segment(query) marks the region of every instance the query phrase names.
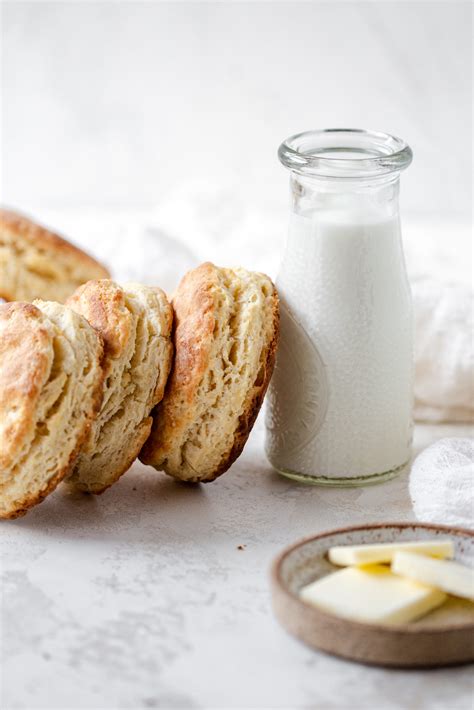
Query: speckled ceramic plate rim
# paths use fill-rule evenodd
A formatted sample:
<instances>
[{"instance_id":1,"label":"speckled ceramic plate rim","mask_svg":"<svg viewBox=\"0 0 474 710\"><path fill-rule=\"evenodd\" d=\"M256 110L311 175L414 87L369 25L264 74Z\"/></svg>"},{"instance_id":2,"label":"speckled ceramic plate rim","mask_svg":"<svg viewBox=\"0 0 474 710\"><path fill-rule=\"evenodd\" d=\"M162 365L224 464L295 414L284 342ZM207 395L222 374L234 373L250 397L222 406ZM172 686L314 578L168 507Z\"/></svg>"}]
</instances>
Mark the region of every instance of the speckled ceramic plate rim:
<instances>
[{"instance_id":1,"label":"speckled ceramic plate rim","mask_svg":"<svg viewBox=\"0 0 474 710\"><path fill-rule=\"evenodd\" d=\"M474 538L474 531L464 528L420 522L385 522L331 529L321 533L303 538L284 549L273 561L270 572L272 585L278 587L279 592L283 594L294 603L296 601L300 606L303 614L308 607L330 623L331 620L344 621L348 629L353 628L359 631L365 630L366 632L383 630L395 635L418 635L426 633L443 635L447 630L453 631L474 630L474 623L447 624L442 626L433 626L425 625L421 628L411 624L402 624L397 626L382 624L373 624L355 621L341 617L319 609L305 602L289 590L281 578L281 567L285 559L298 548L317 540L336 535L359 531L378 530L386 528L397 528L401 529L420 528L468 538Z\"/></svg>"}]
</instances>

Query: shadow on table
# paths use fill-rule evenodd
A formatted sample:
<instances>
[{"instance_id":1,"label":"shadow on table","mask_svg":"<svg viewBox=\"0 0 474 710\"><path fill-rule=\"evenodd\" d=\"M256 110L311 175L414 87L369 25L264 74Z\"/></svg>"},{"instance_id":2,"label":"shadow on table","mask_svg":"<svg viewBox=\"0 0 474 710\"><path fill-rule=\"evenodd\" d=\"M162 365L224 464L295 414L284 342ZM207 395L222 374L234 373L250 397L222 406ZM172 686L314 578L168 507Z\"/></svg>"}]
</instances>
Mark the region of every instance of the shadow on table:
<instances>
[{"instance_id":1,"label":"shadow on table","mask_svg":"<svg viewBox=\"0 0 474 710\"><path fill-rule=\"evenodd\" d=\"M159 540L160 528L174 522L177 528L182 517L196 517L200 519L207 515L210 505L204 486L177 481L166 475L136 462L130 471L112 487L99 496L69 490L65 484L61 484L55 492L39 505L29 511L26 516L12 521L2 521L2 525L19 527L47 534L61 535L66 538L87 539L91 538L125 540L129 542L142 542L148 538Z\"/></svg>"},{"instance_id":2,"label":"shadow on table","mask_svg":"<svg viewBox=\"0 0 474 710\"><path fill-rule=\"evenodd\" d=\"M291 481L273 471L258 448L249 446L229 472L215 484L199 485L182 483L137 461L131 470L101 496L69 492L64 484L40 505L33 509L23 518L1 524L36 530L41 534L60 534L66 538L103 539L107 538L134 542L159 540L161 534L169 535L170 531L204 539L211 529L225 530L226 518L234 517L238 510L251 521L257 516L259 508L272 508L276 515L286 515L285 511L297 511L300 523L298 527L312 532L316 512L319 527L331 527L376 522L410 521L415 519L409 488L410 472L408 467L392 481L361 487L339 488L312 486ZM419 427L413 456L439 436L439 427ZM239 528L238 520L234 520L234 527Z\"/></svg>"}]
</instances>

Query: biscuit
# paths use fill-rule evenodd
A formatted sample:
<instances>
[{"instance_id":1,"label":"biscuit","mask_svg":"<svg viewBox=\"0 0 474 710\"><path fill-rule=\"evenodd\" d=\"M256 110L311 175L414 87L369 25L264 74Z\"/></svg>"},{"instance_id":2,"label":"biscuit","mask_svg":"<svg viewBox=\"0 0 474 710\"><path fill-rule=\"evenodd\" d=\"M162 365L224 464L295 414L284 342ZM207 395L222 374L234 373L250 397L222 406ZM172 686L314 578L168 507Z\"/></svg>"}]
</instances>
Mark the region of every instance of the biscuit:
<instances>
[{"instance_id":1,"label":"biscuit","mask_svg":"<svg viewBox=\"0 0 474 710\"><path fill-rule=\"evenodd\" d=\"M62 238L47 229L36 224L25 216L6 210L0 210L0 298L6 301L31 301L36 298L64 302L79 285L91 279L105 278L109 276L108 271L91 257Z\"/></svg>"},{"instance_id":2,"label":"biscuit","mask_svg":"<svg viewBox=\"0 0 474 710\"><path fill-rule=\"evenodd\" d=\"M68 482L77 489L99 494L115 482L133 463L149 434L152 425L151 410L162 399L172 360L171 332L173 316L172 308L162 290L131 283L122 287L110 280L89 281L78 289L68 301L68 305L86 318L102 337L104 344L104 394L102 407L90 430L90 434Z\"/></svg>"},{"instance_id":3,"label":"biscuit","mask_svg":"<svg viewBox=\"0 0 474 710\"><path fill-rule=\"evenodd\" d=\"M209 482L226 471L241 452L260 408L273 370L279 327L279 309L276 289L267 276L239 269L218 268L209 262L188 273L181 282L173 300L175 315L175 361L163 401L155 410L152 432L140 455L141 461L180 479L195 482Z\"/></svg>"},{"instance_id":4,"label":"biscuit","mask_svg":"<svg viewBox=\"0 0 474 710\"><path fill-rule=\"evenodd\" d=\"M99 406L102 389L102 345L96 333L84 319L65 306L55 303L38 301L34 304L18 302L0 305L0 518L14 518L24 514L53 490L69 471L87 434L90 423Z\"/></svg>"}]
</instances>

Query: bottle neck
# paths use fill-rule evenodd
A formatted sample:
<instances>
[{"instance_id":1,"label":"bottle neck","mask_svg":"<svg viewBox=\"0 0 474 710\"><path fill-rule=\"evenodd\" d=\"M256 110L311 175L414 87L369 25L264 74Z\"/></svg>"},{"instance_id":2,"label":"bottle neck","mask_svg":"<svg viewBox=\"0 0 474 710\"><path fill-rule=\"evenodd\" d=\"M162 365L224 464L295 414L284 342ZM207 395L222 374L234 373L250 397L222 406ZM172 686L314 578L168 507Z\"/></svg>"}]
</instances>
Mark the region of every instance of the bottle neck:
<instances>
[{"instance_id":1,"label":"bottle neck","mask_svg":"<svg viewBox=\"0 0 474 710\"><path fill-rule=\"evenodd\" d=\"M366 179L335 179L308 177L292 171L290 181L291 208L294 213L309 215L313 212L337 212L348 216L352 213L362 216L366 215L383 219L397 216L399 209L398 199L399 193L399 173L395 172L381 177Z\"/></svg>"}]
</instances>

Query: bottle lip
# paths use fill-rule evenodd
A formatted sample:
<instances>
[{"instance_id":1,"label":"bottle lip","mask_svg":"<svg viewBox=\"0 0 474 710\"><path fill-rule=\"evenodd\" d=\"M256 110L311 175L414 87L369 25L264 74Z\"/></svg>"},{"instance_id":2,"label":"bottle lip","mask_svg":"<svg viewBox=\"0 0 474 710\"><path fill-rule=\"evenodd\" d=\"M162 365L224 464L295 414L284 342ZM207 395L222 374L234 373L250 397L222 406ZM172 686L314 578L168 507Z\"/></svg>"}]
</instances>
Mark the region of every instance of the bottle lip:
<instances>
[{"instance_id":1,"label":"bottle lip","mask_svg":"<svg viewBox=\"0 0 474 710\"><path fill-rule=\"evenodd\" d=\"M413 155L410 146L402 139L384 132L350 128L333 128L301 132L286 139L279 147L278 156L282 164L289 169L302 175L327 178L368 178L399 172L410 165Z\"/></svg>"}]
</instances>

